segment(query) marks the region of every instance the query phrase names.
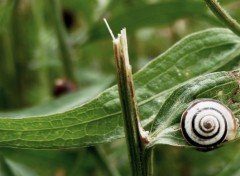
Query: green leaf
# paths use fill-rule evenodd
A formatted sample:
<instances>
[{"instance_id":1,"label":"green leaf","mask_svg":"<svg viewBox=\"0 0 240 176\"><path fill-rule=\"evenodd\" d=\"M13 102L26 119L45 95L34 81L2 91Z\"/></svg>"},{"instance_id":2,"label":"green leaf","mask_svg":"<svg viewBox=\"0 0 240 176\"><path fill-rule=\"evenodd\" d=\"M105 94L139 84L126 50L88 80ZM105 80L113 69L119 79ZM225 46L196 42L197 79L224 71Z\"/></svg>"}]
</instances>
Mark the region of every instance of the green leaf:
<instances>
[{"instance_id":1,"label":"green leaf","mask_svg":"<svg viewBox=\"0 0 240 176\"><path fill-rule=\"evenodd\" d=\"M236 71L228 72L218 72L198 77L181 86L172 93L165 102L157 115L152 127L151 142L148 146L152 146L158 144L168 144L178 146L190 146L183 137L181 133L180 122L181 116L184 111L189 105L193 100L206 98L210 98L215 99L220 101L230 108L237 118L240 114L239 109L239 101L232 101L239 98L239 90L240 70Z\"/></svg>"},{"instance_id":2,"label":"green leaf","mask_svg":"<svg viewBox=\"0 0 240 176\"><path fill-rule=\"evenodd\" d=\"M19 115L0 119L0 146L16 147L23 148L51 148L49 149L78 147L87 146L111 141L118 138L123 137L123 130L120 103L118 97L117 87L115 86L105 91L90 102L67 111L43 116L37 116L34 114L28 114L29 117L21 117L21 111ZM166 98L177 88L186 81L196 76L214 71L229 62L240 54L240 39L230 31L225 29L210 29L190 35L177 43L174 46L158 57L133 76L134 80L139 108L142 121L145 126L151 122L157 114ZM42 109L38 109L39 113Z\"/></svg>"}]
</instances>

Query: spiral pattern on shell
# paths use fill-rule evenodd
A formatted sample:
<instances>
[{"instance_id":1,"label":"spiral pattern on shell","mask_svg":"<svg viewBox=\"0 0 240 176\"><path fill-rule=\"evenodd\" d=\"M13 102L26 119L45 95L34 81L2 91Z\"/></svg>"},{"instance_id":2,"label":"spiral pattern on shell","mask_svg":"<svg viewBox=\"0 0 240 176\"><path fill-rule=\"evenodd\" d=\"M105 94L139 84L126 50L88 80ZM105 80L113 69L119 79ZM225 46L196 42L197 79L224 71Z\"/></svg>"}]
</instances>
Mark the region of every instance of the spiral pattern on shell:
<instances>
[{"instance_id":1,"label":"spiral pattern on shell","mask_svg":"<svg viewBox=\"0 0 240 176\"><path fill-rule=\"evenodd\" d=\"M183 135L188 142L193 146L209 148L213 148L217 146L223 142L227 140L233 140L236 136L238 125L238 121L234 116L230 109L220 102L212 99L205 99L199 100L194 102L186 109L182 115L181 122L181 127Z\"/></svg>"}]
</instances>

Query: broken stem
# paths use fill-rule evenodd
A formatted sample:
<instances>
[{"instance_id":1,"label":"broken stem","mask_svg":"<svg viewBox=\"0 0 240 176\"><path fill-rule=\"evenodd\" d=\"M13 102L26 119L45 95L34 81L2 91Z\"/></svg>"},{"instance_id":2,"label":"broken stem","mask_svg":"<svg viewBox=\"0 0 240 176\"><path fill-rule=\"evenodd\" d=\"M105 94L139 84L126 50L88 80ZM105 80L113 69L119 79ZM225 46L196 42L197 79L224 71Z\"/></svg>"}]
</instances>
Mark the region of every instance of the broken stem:
<instances>
[{"instance_id":1,"label":"broken stem","mask_svg":"<svg viewBox=\"0 0 240 176\"><path fill-rule=\"evenodd\" d=\"M118 87L121 104L123 115L126 140L128 147L130 164L131 166L132 175L137 176L145 176L149 175L148 167L145 161L149 152L145 152L145 147L148 142L148 132L144 131L141 125L138 112L136 100L132 74L131 67L129 63L128 50L127 44L126 29L121 30L121 31L117 38L115 38L105 19L108 28L113 39L113 45L116 62L116 66L118 83Z\"/></svg>"}]
</instances>

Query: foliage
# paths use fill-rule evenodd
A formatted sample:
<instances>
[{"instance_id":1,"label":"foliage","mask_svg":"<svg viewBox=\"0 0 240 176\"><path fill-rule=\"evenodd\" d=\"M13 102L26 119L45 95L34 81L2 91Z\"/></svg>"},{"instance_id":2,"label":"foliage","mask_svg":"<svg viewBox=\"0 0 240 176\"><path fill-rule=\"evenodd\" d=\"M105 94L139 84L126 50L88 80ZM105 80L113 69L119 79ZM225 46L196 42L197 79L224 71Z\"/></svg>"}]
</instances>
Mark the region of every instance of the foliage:
<instances>
[{"instance_id":1,"label":"foliage","mask_svg":"<svg viewBox=\"0 0 240 176\"><path fill-rule=\"evenodd\" d=\"M229 99L234 97L238 88L239 77L237 73L226 72L238 68L240 51L240 38L229 30L224 28L208 11L203 1L182 1L178 0L164 1L153 1L148 0L134 1L81 1L73 0L60 2L62 9L58 8L58 0L44 1L23 0L19 1L4 1L0 1L0 67L1 71L0 80L0 126L1 166L0 175L119 175L128 175L127 153L123 140L123 127L120 103L116 86L111 86L115 83L114 76L114 68L112 47L109 35L101 17L107 17L115 34L123 27L127 28L129 43L130 60L134 71L134 81L141 120L146 129L151 130L150 135L154 140L151 145L162 144L188 147L180 132L175 130L179 122L179 116L189 102L195 97L213 97L227 103ZM206 153L200 153L194 150L161 145L156 145L155 158L155 175L162 173L166 175L237 175L239 159L238 142L234 142L214 151ZM240 2L226 0L221 3L234 17L240 18L239 10L235 8ZM239 114L235 106L229 105L238 118ZM219 90L224 92L221 97L217 94ZM31 150L33 149L59 149L57 150ZM168 120L160 117L169 117Z\"/></svg>"}]
</instances>

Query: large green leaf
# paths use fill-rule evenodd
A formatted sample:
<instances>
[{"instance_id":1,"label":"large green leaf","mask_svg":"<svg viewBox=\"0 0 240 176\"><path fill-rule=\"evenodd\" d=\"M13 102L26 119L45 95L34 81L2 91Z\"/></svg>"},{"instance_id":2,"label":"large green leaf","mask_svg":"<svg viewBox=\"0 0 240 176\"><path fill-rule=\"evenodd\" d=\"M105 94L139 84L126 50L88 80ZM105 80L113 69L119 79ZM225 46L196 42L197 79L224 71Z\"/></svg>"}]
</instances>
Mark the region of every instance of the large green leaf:
<instances>
[{"instance_id":1,"label":"large green leaf","mask_svg":"<svg viewBox=\"0 0 240 176\"><path fill-rule=\"evenodd\" d=\"M118 97L117 87L115 86L104 92L88 103L65 112L52 114L43 116L37 116L29 113L27 118L20 115L13 116L6 118L2 117L0 120L0 145L4 146L26 148L66 148L87 146L105 142L109 142L118 138L123 137L123 130L120 104ZM169 95L174 90L186 81L196 76L214 71L230 61L240 54L240 39L230 31L225 29L210 29L190 35L174 45L174 46L151 62L140 71L134 75L134 79L141 119L143 120L143 124L146 125L152 121L157 114L163 103Z\"/></svg>"}]
</instances>

